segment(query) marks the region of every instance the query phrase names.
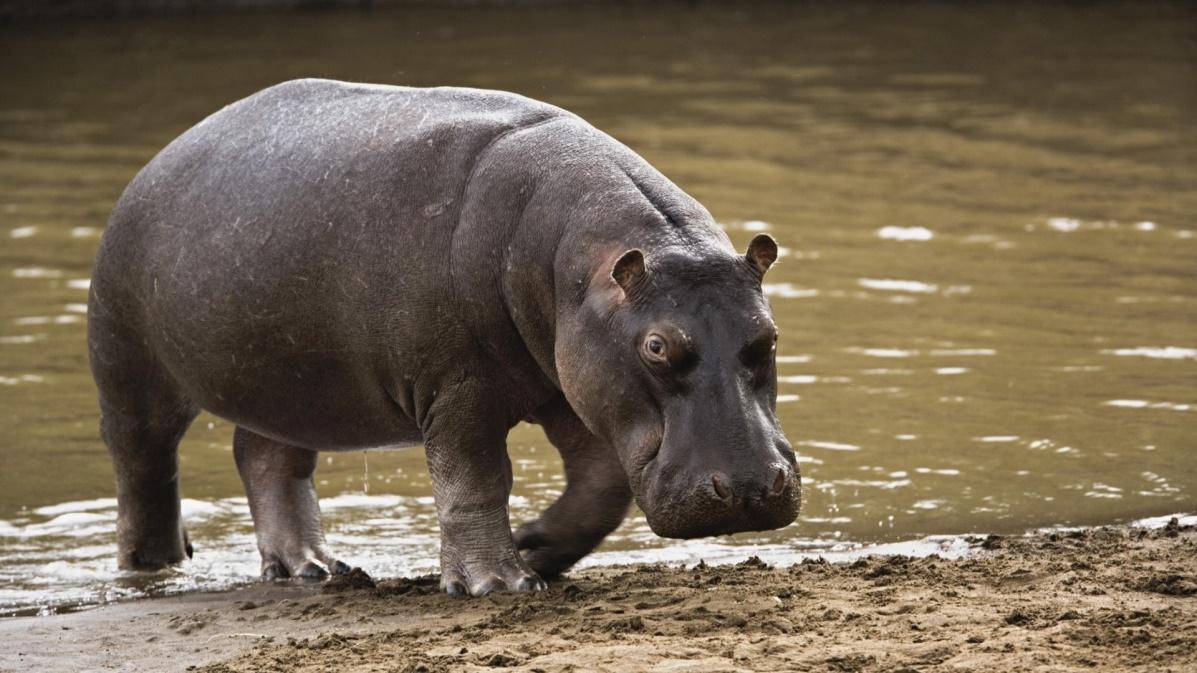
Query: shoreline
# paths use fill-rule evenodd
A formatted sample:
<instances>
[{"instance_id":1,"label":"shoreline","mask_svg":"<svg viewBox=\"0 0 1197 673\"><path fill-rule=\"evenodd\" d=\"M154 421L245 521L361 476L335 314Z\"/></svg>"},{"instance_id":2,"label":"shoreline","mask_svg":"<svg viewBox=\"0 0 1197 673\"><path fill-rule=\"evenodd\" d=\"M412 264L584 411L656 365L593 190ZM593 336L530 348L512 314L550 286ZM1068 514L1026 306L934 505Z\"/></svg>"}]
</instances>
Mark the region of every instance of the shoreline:
<instances>
[{"instance_id":1,"label":"shoreline","mask_svg":"<svg viewBox=\"0 0 1197 673\"><path fill-rule=\"evenodd\" d=\"M631 670L723 671L774 670L888 671L905 670L1193 670L1197 665L1197 528L1190 517L1155 528L1131 525L1037 531L1018 537L989 536L963 557L870 556L843 563L810 560L777 569L754 557L736 564L682 568L648 565L585 568L553 583L548 591L532 595L500 594L477 599L455 599L439 594L434 577L380 580L374 588L362 574L322 584L261 584L234 590L129 601L67 614L0 619L0 671L110 669L130 671L199 670L215 673L271 671L476 671L500 667L518 671Z\"/></svg>"},{"instance_id":2,"label":"shoreline","mask_svg":"<svg viewBox=\"0 0 1197 673\"><path fill-rule=\"evenodd\" d=\"M626 568L644 565L661 565L673 568L691 566L699 562L714 566L736 564L753 555L774 566L788 567L809 559L822 559L830 563L847 563L866 556L904 556L919 558L934 554L947 559L961 558L982 544L985 536L973 534L941 534L906 540L883 542L862 542L842 541L822 547L798 549L782 544L748 544L734 545L708 542L699 549L684 546L613 552L595 552L585 558L571 570L573 575L597 570ZM224 594L251 588L261 583L258 577L246 576L228 580L223 584L193 588L158 588L147 591L117 596L54 602L43 604L0 605L0 623L7 619L55 616L89 611L137 601L150 601L192 594ZM155 572L124 579L132 584L139 580L148 585L154 581ZM1140 525L1136 522L1126 525Z\"/></svg>"},{"instance_id":3,"label":"shoreline","mask_svg":"<svg viewBox=\"0 0 1197 673\"><path fill-rule=\"evenodd\" d=\"M934 555L947 559L958 559L984 548L985 538L993 533L955 533L951 534L931 534L915 538L870 542L846 540L809 542L800 545L774 543L728 544L712 538L684 541L676 545L619 551L599 550L587 556L571 570L573 574L605 569L614 569L656 564L676 568L692 566L700 561L708 565L737 564L752 555L775 567L788 567L805 561L821 559L834 564L851 562L868 556L903 556L918 558ZM78 613L136 601L149 601L191 594L224 594L257 586L261 580L255 575L247 574L219 578L201 571L191 583L165 583L163 573L135 573L108 577L108 586L82 590L91 594L76 599L0 604L0 623L7 619L51 616ZM1181 525L1197 525L1197 514L1175 513L1101 525L1141 528L1160 528L1176 517ZM1028 529L1019 534L996 533L1004 537L1089 529L1099 526L1062 524ZM380 577L412 577L435 571L428 567L400 574L381 572ZM102 501L68 503L71 513L80 505L92 506ZM363 564L365 568L377 572L373 565ZM111 507L115 509L115 499L111 499ZM433 548L429 558L436 556Z\"/></svg>"}]
</instances>

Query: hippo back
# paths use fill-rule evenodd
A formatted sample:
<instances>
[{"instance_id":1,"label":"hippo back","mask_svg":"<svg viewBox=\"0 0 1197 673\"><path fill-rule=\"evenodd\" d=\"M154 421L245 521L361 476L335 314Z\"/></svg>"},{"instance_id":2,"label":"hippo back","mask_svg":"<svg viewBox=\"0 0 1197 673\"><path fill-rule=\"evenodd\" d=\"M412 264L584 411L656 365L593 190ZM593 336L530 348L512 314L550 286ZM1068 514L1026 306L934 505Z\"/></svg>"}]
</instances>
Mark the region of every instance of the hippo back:
<instances>
[{"instance_id":1,"label":"hippo back","mask_svg":"<svg viewBox=\"0 0 1197 673\"><path fill-rule=\"evenodd\" d=\"M470 176L487 147L514 131L558 119L581 120L558 108L510 93L458 88L417 89L302 79L274 86L220 110L177 138L136 176L118 203L102 241L92 280L102 316L141 333L190 398L205 408L254 428L255 416L269 415L283 424L320 426L334 415L363 408L394 412L385 377L394 371L411 377L454 365L471 338L454 306L452 281L447 263ZM270 389L285 387L296 414L256 410ZM393 427L355 437L342 432L336 439L355 446L385 442Z\"/></svg>"}]
</instances>

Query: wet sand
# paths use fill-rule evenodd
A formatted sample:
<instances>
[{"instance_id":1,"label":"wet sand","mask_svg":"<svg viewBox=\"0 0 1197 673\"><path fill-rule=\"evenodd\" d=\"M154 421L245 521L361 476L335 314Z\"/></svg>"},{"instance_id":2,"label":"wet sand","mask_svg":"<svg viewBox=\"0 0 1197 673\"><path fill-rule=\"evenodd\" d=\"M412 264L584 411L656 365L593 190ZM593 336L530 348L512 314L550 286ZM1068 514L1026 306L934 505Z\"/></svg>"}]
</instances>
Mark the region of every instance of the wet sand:
<instances>
[{"instance_id":1,"label":"wet sand","mask_svg":"<svg viewBox=\"0 0 1197 673\"><path fill-rule=\"evenodd\" d=\"M372 581L363 575L321 585L262 585L235 591L126 602L80 613L0 621L0 671L72 671L83 670L247 672L282 671L480 671L501 668L520 671L877 671L1015 670L1197 671L1197 527L1173 524L1161 529L1114 527L977 540L975 553L964 559L874 557L842 565L813 562L776 570L754 559L736 565L679 569L653 566L590 569L558 581L545 593L454 600L437 592L435 578Z\"/></svg>"}]
</instances>

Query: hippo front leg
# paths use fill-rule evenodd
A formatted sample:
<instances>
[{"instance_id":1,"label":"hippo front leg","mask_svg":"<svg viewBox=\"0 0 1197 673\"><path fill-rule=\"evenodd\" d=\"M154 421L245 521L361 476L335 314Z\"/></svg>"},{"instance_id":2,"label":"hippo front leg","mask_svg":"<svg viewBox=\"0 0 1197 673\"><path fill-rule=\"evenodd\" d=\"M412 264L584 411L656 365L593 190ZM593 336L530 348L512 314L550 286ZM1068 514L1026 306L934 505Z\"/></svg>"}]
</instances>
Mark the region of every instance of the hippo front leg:
<instances>
[{"instance_id":1,"label":"hippo front leg","mask_svg":"<svg viewBox=\"0 0 1197 673\"><path fill-rule=\"evenodd\" d=\"M515 534L516 543L533 569L547 578L559 575L599 545L625 518L632 496L628 481L615 450L589 431L562 396L535 412L532 420L542 425L550 441L558 450L563 460L567 481L566 491L536 520L522 525Z\"/></svg>"},{"instance_id":2,"label":"hippo front leg","mask_svg":"<svg viewBox=\"0 0 1197 673\"><path fill-rule=\"evenodd\" d=\"M516 550L510 527L508 501L512 483L511 464L506 452L506 428L496 420L503 417L483 403L487 395L440 395L436 403L444 410L438 415L425 439L426 454L433 486L441 535L441 587L448 594L481 596L497 590L532 591L546 588L546 584L528 565Z\"/></svg>"}]
</instances>

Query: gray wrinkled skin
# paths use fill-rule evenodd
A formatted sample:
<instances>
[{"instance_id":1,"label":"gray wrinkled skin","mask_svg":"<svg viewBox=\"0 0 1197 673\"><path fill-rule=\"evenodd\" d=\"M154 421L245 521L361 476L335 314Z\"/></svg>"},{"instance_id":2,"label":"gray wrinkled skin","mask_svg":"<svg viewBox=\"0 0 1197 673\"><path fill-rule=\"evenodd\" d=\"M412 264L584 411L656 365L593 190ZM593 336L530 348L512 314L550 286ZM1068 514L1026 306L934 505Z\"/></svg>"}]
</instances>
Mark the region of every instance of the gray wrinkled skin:
<instances>
[{"instance_id":1,"label":"gray wrinkled skin","mask_svg":"<svg viewBox=\"0 0 1197 673\"><path fill-rule=\"evenodd\" d=\"M736 253L705 209L625 147L566 111L509 93L455 88L416 89L303 79L274 86L215 113L171 143L130 183L110 218L95 266L89 304L89 348L100 397L102 434L114 462L119 508L119 563L122 568L159 568L192 555L179 515L177 443L201 408L233 422L236 462L249 496L265 577L319 577L348 569L326 548L312 478L318 452L425 444L442 533L442 586L451 593L480 595L498 589L533 590L589 552L621 521L634 495L659 534L683 537L785 526L797 515L800 486L794 456L775 420L774 328L759 280L777 254L773 240L760 235L745 254ZM507 509L512 473L505 446L507 431L521 420L540 423L564 459L568 489L541 517L512 533Z\"/></svg>"}]
</instances>

